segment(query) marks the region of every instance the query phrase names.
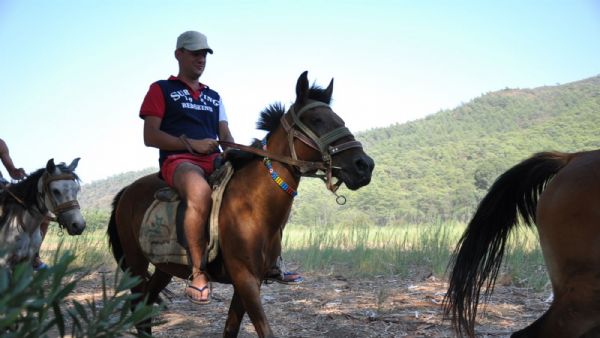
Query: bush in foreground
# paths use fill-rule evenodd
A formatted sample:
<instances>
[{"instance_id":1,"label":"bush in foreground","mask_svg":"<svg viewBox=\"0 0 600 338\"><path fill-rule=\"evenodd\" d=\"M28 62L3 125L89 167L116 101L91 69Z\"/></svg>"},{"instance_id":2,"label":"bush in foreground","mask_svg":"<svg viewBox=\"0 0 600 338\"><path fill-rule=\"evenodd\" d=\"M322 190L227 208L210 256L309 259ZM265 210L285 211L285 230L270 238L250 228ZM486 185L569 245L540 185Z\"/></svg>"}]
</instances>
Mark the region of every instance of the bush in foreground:
<instances>
[{"instance_id":1,"label":"bush in foreground","mask_svg":"<svg viewBox=\"0 0 600 338\"><path fill-rule=\"evenodd\" d=\"M75 300L66 300L81 278L87 274L80 269L71 269L69 266L75 258L70 252L62 255L57 253L51 268L34 273L29 263L22 263L16 266L12 273L6 268L0 266L0 337L45 337L56 332L62 337L68 333L73 337L118 337L126 334L137 335L131 331L136 323L142 323L157 314L161 310L157 307L145 305L142 301L132 308L132 303L141 296L129 293L129 289L141 280L126 273L120 275L117 267L112 291L107 290L106 279L102 277L102 297L101 301L87 300L83 303Z\"/></svg>"}]
</instances>

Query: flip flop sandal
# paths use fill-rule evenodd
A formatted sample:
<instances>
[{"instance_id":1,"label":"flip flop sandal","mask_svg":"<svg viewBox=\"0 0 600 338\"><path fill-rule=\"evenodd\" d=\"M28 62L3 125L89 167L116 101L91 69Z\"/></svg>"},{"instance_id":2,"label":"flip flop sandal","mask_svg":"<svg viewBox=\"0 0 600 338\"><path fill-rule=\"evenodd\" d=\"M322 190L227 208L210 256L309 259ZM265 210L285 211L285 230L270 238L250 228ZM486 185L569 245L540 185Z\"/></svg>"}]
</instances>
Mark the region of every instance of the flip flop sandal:
<instances>
[{"instance_id":1,"label":"flip flop sandal","mask_svg":"<svg viewBox=\"0 0 600 338\"><path fill-rule=\"evenodd\" d=\"M202 305L210 303L211 299L212 292L212 288L209 281L209 284L208 284L201 288L196 287L192 285L187 285L186 288L190 288L195 290L201 293L208 288L209 289L209 293L208 294L207 299L204 300L195 298L186 292L184 291L186 298L191 302L198 305Z\"/></svg>"},{"instance_id":2,"label":"flip flop sandal","mask_svg":"<svg viewBox=\"0 0 600 338\"><path fill-rule=\"evenodd\" d=\"M278 274L276 275L272 275L266 278L266 282L276 282L281 284L290 285L296 285L301 283L305 280L304 279L300 274L292 272L284 272L283 275ZM293 277L293 276L297 276L298 277Z\"/></svg>"}]
</instances>

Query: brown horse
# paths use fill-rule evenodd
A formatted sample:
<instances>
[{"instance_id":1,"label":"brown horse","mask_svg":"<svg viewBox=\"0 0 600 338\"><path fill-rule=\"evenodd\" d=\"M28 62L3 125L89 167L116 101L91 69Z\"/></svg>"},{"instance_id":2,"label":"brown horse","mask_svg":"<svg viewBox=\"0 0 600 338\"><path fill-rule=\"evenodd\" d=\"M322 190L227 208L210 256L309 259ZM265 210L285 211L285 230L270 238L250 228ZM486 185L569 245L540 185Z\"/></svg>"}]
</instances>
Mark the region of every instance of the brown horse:
<instances>
[{"instance_id":1,"label":"brown horse","mask_svg":"<svg viewBox=\"0 0 600 338\"><path fill-rule=\"evenodd\" d=\"M233 284L234 290L224 331L224 336L237 336L243 316L247 312L260 338L273 336L260 300L260 286L281 251L281 233L290 213L293 197L279 184L275 182L262 157L253 155L252 158L233 164L236 169L224 193L222 205L219 214L219 240L220 252L217 258L207 265L207 273L213 281ZM325 90L315 86L309 87L306 71L297 80L295 102L287 113L281 104L272 105L264 110L258 123L259 128L267 131L266 148L272 161L272 168L291 189L297 189L301 176L314 174L317 168L326 171L325 179L334 192L338 184L332 184L331 177L336 177L350 189L355 190L369 183L374 163L344 125L344 121L332 111L329 105L333 89L333 80ZM166 184L155 175L148 175L126 187L115 197L108 233L114 256L124 269L129 268L133 274L142 277L143 281L131 291L146 294L150 304L157 301L159 293L170 281L172 277L187 278L191 272L190 266L168 263L155 264L155 272L148 278L149 262L142 253L138 239L142 219L146 210L153 201L154 192Z\"/></svg>"},{"instance_id":2,"label":"brown horse","mask_svg":"<svg viewBox=\"0 0 600 338\"><path fill-rule=\"evenodd\" d=\"M513 167L500 176L483 199L468 226L457 247L445 302L446 315L450 316L457 333L473 336L478 304L481 291L485 287L484 298L490 295L500 268L509 233L519 222L519 218L529 226L535 224L539 234L540 242L554 294L554 299L549 309L531 325L513 334L514 337L600 337L600 150L570 154L555 152L539 153Z\"/></svg>"}]
</instances>

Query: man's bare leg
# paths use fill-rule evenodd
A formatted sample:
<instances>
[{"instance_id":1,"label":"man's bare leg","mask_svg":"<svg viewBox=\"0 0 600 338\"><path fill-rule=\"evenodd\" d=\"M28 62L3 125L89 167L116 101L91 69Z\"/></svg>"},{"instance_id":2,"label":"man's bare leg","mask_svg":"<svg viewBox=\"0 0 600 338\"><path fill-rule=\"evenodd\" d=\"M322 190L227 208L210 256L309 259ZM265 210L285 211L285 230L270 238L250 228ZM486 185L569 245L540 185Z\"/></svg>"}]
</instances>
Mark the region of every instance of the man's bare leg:
<instances>
[{"instance_id":1,"label":"man's bare leg","mask_svg":"<svg viewBox=\"0 0 600 338\"><path fill-rule=\"evenodd\" d=\"M198 166L188 163L182 163L177 167L174 177L174 185L181 197L187 204L184 217L184 231L188 244L188 248L192 265L192 276L191 287L186 288L186 295L196 301L201 302L209 302L209 297L208 278L201 270L201 264L206 245L205 225L207 221L211 205L211 189L205 179L203 170Z\"/></svg>"}]
</instances>

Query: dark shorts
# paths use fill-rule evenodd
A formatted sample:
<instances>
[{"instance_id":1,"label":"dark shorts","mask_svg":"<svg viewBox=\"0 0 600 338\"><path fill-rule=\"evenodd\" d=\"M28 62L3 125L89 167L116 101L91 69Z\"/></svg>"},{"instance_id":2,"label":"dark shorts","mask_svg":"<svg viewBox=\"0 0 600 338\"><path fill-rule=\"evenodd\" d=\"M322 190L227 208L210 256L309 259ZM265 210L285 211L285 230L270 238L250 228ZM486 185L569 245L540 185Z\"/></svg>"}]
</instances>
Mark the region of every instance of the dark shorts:
<instances>
[{"instance_id":1,"label":"dark shorts","mask_svg":"<svg viewBox=\"0 0 600 338\"><path fill-rule=\"evenodd\" d=\"M161 175L165 181L169 186L173 187L173 179L175 171L178 165L182 163L191 163L196 165L202 169L207 177L214 171L214 161L217 156L220 156L220 153L214 153L204 156L200 156L189 154L181 154L171 155L166 158L163 163L161 169Z\"/></svg>"}]
</instances>

